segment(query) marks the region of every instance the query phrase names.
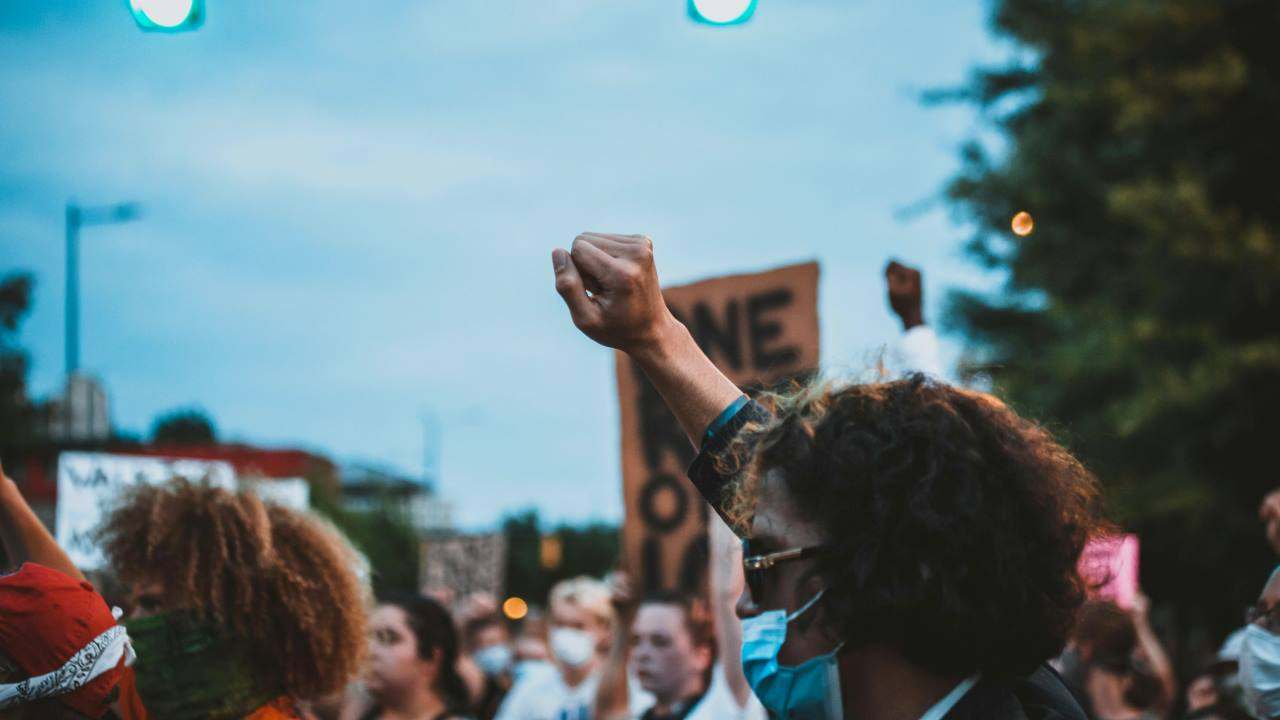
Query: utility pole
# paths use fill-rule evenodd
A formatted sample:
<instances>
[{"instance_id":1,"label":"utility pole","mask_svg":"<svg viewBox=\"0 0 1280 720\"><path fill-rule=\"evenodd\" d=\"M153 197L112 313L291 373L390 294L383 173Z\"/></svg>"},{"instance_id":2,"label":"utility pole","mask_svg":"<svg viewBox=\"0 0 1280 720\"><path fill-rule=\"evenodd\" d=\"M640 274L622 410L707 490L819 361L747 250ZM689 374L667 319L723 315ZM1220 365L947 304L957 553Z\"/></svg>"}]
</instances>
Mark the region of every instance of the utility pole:
<instances>
[{"instance_id":1,"label":"utility pole","mask_svg":"<svg viewBox=\"0 0 1280 720\"><path fill-rule=\"evenodd\" d=\"M141 216L140 206L136 203L124 203L107 206L81 208L73 202L68 202L65 213L66 261L65 354L66 373L69 380L79 369L79 233L81 228L90 225L102 225L129 222Z\"/></svg>"}]
</instances>

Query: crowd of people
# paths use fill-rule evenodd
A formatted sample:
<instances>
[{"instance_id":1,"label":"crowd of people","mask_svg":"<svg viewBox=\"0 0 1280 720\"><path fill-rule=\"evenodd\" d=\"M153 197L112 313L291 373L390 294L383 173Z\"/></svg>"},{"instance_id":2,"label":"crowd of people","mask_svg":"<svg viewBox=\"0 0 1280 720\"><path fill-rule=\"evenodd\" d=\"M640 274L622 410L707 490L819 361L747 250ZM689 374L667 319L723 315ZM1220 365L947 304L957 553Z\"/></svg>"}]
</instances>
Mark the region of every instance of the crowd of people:
<instances>
[{"instance_id":1,"label":"crowd of people","mask_svg":"<svg viewBox=\"0 0 1280 720\"><path fill-rule=\"evenodd\" d=\"M893 262L886 270L890 304L904 326L898 373L870 383L826 380L748 397L716 368L663 303L650 239L642 236L586 233L551 254L556 286L575 325L592 340L630 355L652 381L698 452L688 476L716 514L708 588L698 595L638 592L635 577L571 578L554 586L542 611L513 624L491 598L373 597L364 560L339 531L315 515L262 502L256 495L184 480L130 489L97 531L122 611L108 603L36 518L14 482L0 472L0 537L11 568L0 579L0 718L423 720L527 720L777 718L853 720L1280 718L1280 571L1267 580L1245 624L1184 687L1148 618L1149 601L1140 595L1127 607L1093 598L1077 567L1087 540L1109 531L1100 514L1098 481L1048 432L990 395L938 379L937 340L923 318L919 271ZM1280 495L1262 502L1268 537L1280 545Z\"/></svg>"}]
</instances>

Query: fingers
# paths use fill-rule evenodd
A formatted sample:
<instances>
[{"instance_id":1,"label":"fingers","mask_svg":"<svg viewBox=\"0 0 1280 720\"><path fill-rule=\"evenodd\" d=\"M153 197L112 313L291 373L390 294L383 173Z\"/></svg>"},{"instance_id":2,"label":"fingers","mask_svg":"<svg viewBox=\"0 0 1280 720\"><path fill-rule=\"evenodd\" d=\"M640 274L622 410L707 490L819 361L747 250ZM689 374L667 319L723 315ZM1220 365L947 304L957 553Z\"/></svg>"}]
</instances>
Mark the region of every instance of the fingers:
<instances>
[{"instance_id":1,"label":"fingers","mask_svg":"<svg viewBox=\"0 0 1280 720\"><path fill-rule=\"evenodd\" d=\"M552 251L552 260L556 278L555 283L556 289L566 303L574 323L580 329L593 326L598 321L598 309L592 299L587 296L582 277L573 259L567 251L559 248Z\"/></svg>"},{"instance_id":2,"label":"fingers","mask_svg":"<svg viewBox=\"0 0 1280 720\"><path fill-rule=\"evenodd\" d=\"M600 246L605 240L583 236L578 236L573 242L570 253L572 261L583 276L593 279L606 288L610 286L624 273L622 257L615 257Z\"/></svg>"},{"instance_id":3,"label":"fingers","mask_svg":"<svg viewBox=\"0 0 1280 720\"><path fill-rule=\"evenodd\" d=\"M644 234L628 235L591 232L584 232L578 238L597 246L613 257L624 257L637 258L652 253L652 240Z\"/></svg>"}]
</instances>

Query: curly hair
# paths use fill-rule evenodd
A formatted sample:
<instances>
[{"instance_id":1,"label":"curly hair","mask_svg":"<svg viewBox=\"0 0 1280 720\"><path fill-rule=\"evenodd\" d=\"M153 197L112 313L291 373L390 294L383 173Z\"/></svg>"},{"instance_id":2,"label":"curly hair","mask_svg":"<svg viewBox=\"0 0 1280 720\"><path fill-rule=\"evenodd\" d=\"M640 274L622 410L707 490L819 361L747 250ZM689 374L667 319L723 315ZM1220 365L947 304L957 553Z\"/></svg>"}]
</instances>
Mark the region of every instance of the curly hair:
<instances>
[{"instance_id":1,"label":"curly hair","mask_svg":"<svg viewBox=\"0 0 1280 720\"><path fill-rule=\"evenodd\" d=\"M883 643L899 649L910 662L938 673L973 673L1007 677L1025 674L1062 650L1086 593L1076 565L1088 537L1102 529L1097 480L1042 427L1022 418L993 396L955 388L918 374L899 381L840 386L826 380L785 393L767 394L759 401L774 412L771 420L747 426L720 459L722 471L736 476L725 510L740 530L749 527L760 482L766 473L776 471L801 513L818 523L832 550L818 557L816 569L827 585L825 601L833 631L851 647Z\"/></svg>"},{"instance_id":2,"label":"curly hair","mask_svg":"<svg viewBox=\"0 0 1280 720\"><path fill-rule=\"evenodd\" d=\"M320 518L263 502L253 492L234 492L179 478L163 486L138 485L130 490L99 527L98 536L112 568L127 583L157 582L163 587L165 609L187 609L225 629L232 640L245 646L265 687L298 698L311 698L340 689L358 670L364 654L368 593L357 575L358 556L340 533Z\"/></svg>"}]
</instances>

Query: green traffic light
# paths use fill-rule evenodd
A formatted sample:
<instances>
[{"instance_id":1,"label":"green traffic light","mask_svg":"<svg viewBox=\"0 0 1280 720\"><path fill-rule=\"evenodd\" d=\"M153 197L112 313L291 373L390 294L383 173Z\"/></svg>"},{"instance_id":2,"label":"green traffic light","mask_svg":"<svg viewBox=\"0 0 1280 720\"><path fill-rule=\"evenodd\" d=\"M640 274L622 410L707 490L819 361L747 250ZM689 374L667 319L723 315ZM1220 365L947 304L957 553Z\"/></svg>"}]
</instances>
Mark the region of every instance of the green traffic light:
<instances>
[{"instance_id":1,"label":"green traffic light","mask_svg":"<svg viewBox=\"0 0 1280 720\"><path fill-rule=\"evenodd\" d=\"M137 25L143 30L159 32L182 32L196 29L204 20L203 0L128 0L128 5Z\"/></svg>"},{"instance_id":2,"label":"green traffic light","mask_svg":"<svg viewBox=\"0 0 1280 720\"><path fill-rule=\"evenodd\" d=\"M750 19L755 11L758 0L688 0L688 12L691 18L698 22L720 26L741 24Z\"/></svg>"}]
</instances>

